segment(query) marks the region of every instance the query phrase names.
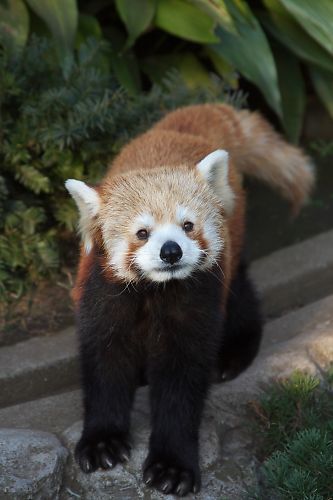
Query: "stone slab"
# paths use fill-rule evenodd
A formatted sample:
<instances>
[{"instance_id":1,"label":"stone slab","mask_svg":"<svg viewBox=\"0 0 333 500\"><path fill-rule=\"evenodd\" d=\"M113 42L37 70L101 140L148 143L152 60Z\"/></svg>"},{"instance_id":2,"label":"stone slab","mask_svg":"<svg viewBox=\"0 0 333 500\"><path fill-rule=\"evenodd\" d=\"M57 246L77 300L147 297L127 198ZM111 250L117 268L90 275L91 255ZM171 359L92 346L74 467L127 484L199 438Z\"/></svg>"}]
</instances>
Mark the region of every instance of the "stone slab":
<instances>
[{"instance_id":1,"label":"stone slab","mask_svg":"<svg viewBox=\"0 0 333 500\"><path fill-rule=\"evenodd\" d=\"M78 361L76 341L73 328L69 328L61 333L39 338L38 337L10 346L0 348L0 407L8 406L19 401L25 401L40 397L78 383Z\"/></svg>"},{"instance_id":2,"label":"stone slab","mask_svg":"<svg viewBox=\"0 0 333 500\"><path fill-rule=\"evenodd\" d=\"M251 266L251 274L256 284L262 300L263 311L265 315L271 317L280 315L284 311L300 307L317 299L322 298L333 292L333 230L332 230L273 253L254 262Z\"/></svg>"},{"instance_id":3,"label":"stone slab","mask_svg":"<svg viewBox=\"0 0 333 500\"><path fill-rule=\"evenodd\" d=\"M63 474L68 452L56 437L48 433L27 430L11 429L0 429L0 500L44 500L49 499L58 500L63 478Z\"/></svg>"},{"instance_id":4,"label":"stone slab","mask_svg":"<svg viewBox=\"0 0 333 500\"><path fill-rule=\"evenodd\" d=\"M54 433L59 435L65 429L82 417L81 393L80 389L54 395L26 402L0 409L0 427L9 427L27 429L34 429Z\"/></svg>"},{"instance_id":5,"label":"stone slab","mask_svg":"<svg viewBox=\"0 0 333 500\"><path fill-rule=\"evenodd\" d=\"M212 398L208 401L220 402L219 409L224 411L234 399L239 407L239 401L248 399L258 392L261 382L267 382L274 377L287 375L297 368L303 368L313 372L333 361L333 294L322 299L267 323L264 330L262 345L258 356L250 368L236 379L227 383L214 385L212 391ZM9 426L27 428L34 428L57 433L61 432L79 419L81 415L81 396L79 390L72 390L64 393L27 402L0 409L0 426ZM144 388L137 391L140 395Z\"/></svg>"}]
</instances>

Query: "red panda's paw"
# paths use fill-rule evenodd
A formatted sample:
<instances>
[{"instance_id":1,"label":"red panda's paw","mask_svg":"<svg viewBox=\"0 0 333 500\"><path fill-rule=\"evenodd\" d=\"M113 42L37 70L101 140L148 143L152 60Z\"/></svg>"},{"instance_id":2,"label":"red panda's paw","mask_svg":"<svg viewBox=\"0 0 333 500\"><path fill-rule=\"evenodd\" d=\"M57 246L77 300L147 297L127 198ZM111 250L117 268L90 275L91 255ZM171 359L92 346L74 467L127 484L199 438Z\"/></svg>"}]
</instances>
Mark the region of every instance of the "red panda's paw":
<instances>
[{"instance_id":1,"label":"red panda's paw","mask_svg":"<svg viewBox=\"0 0 333 500\"><path fill-rule=\"evenodd\" d=\"M197 493L200 489L201 484L199 470L190 470L174 464L169 461L153 461L148 458L146 461L144 466L143 479L147 486L156 489L162 493L167 494L171 494L182 497L187 495L189 493Z\"/></svg>"},{"instance_id":2,"label":"red panda's paw","mask_svg":"<svg viewBox=\"0 0 333 500\"><path fill-rule=\"evenodd\" d=\"M93 472L99 468L105 469L111 469L115 467L117 463L128 461L130 454L130 447L126 440L117 436L104 436L99 438L95 436L94 438L86 437L83 435L77 445L75 451L75 458L80 467L83 472L88 473Z\"/></svg>"}]
</instances>

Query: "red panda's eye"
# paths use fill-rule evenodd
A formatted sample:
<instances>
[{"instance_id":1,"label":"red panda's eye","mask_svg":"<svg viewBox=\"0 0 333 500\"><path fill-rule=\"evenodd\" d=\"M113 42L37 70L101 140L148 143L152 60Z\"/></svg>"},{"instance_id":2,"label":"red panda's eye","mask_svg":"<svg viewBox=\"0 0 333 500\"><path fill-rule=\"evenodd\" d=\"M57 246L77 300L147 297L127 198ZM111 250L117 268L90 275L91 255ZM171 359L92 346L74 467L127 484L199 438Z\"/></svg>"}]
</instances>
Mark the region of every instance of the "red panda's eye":
<instances>
[{"instance_id":1,"label":"red panda's eye","mask_svg":"<svg viewBox=\"0 0 333 500\"><path fill-rule=\"evenodd\" d=\"M139 230L136 234L137 238L141 240L145 240L148 239L148 231L144 229Z\"/></svg>"},{"instance_id":2,"label":"red panda's eye","mask_svg":"<svg viewBox=\"0 0 333 500\"><path fill-rule=\"evenodd\" d=\"M187 232L191 232L193 230L194 226L195 225L191 222L189 221L185 221L183 225L183 229Z\"/></svg>"}]
</instances>

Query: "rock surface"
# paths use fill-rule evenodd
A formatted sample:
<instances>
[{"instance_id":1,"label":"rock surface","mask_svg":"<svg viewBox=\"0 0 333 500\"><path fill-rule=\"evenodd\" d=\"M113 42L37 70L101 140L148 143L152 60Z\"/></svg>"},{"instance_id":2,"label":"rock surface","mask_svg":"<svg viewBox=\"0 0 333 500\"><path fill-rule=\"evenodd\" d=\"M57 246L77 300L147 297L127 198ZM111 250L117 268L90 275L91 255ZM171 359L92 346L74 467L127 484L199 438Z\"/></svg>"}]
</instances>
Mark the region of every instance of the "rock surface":
<instances>
[{"instance_id":1,"label":"rock surface","mask_svg":"<svg viewBox=\"0 0 333 500\"><path fill-rule=\"evenodd\" d=\"M0 429L0 499L17 500L44 500L48 499L57 500L63 479L63 474L68 451L64 448L56 437L48 433L27 430L11 429Z\"/></svg>"},{"instance_id":2,"label":"rock surface","mask_svg":"<svg viewBox=\"0 0 333 500\"><path fill-rule=\"evenodd\" d=\"M253 473L255 464L251 452L251 437L245 428L242 428L241 420L237 415L217 410L213 403L207 407L201 431L201 453L202 489L200 493L191 497L208 500L227 498L231 500L239 498L246 484ZM129 462L124 466L118 465L111 471L99 471L89 475L82 473L73 458L73 449L80 436L82 425L80 421L66 430L63 436L66 445L70 451L70 457L67 469L66 479L61 498L65 500L71 493L87 500L93 497L99 500L115 499L126 500L143 498L154 500L174 497L163 495L146 487L142 480L142 465L146 456L149 433L149 416L148 393L147 388L142 388L138 392L132 417L132 452Z\"/></svg>"}]
</instances>

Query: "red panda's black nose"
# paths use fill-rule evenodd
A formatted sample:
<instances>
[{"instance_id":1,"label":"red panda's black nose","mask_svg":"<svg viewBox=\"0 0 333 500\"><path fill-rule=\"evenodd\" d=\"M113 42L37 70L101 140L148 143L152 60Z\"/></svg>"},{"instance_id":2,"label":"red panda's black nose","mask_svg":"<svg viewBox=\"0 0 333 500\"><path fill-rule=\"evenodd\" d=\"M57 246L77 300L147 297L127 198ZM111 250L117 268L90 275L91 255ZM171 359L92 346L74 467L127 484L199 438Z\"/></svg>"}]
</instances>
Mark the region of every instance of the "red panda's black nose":
<instances>
[{"instance_id":1,"label":"red panda's black nose","mask_svg":"<svg viewBox=\"0 0 333 500\"><path fill-rule=\"evenodd\" d=\"M181 247L175 242L173 241L168 241L163 244L163 245L160 252L160 258L165 262L171 264L178 262L181 258L183 254Z\"/></svg>"}]
</instances>

